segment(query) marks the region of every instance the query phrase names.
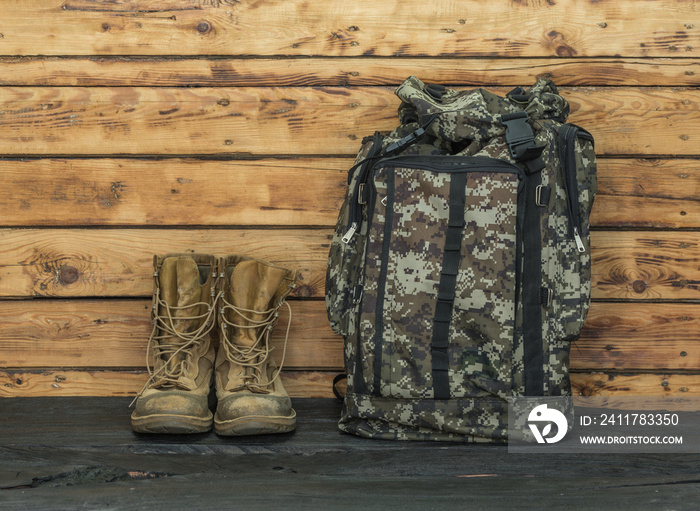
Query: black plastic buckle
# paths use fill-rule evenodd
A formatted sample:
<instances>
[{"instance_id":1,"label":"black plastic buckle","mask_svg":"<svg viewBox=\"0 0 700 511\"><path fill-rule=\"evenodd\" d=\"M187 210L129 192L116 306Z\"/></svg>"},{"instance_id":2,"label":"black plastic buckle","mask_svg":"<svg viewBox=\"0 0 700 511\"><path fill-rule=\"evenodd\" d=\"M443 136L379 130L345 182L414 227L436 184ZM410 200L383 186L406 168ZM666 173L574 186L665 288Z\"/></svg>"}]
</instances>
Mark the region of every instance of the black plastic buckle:
<instances>
[{"instance_id":1,"label":"black plastic buckle","mask_svg":"<svg viewBox=\"0 0 700 511\"><path fill-rule=\"evenodd\" d=\"M385 148L384 153L386 155L391 155L397 151L402 150L406 147L410 145L420 138L426 131L423 127L420 128L399 140L391 144Z\"/></svg>"},{"instance_id":2,"label":"black plastic buckle","mask_svg":"<svg viewBox=\"0 0 700 511\"><path fill-rule=\"evenodd\" d=\"M528 116L526 112L521 111L502 115L500 121L506 127L505 140L508 145L511 156L517 161L529 161L540 157L543 151L545 146L539 146L535 144L535 138L534 133L531 127L528 123Z\"/></svg>"}]
</instances>

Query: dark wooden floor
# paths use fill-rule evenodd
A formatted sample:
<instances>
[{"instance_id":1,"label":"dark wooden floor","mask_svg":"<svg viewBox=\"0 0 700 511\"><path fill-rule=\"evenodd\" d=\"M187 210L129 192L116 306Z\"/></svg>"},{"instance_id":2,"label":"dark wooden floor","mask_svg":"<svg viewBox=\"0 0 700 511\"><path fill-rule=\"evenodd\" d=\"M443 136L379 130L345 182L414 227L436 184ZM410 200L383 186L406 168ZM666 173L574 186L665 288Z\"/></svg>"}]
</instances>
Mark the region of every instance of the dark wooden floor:
<instances>
[{"instance_id":1,"label":"dark wooden floor","mask_svg":"<svg viewBox=\"0 0 700 511\"><path fill-rule=\"evenodd\" d=\"M341 434L335 425L341 407L334 400L300 399L293 401L299 417L297 431L286 435L229 439L210 434L186 436L141 436L130 431L128 398L22 398L0 400L0 509L427 509L698 509L700 505L700 455L536 455L508 454L507 447L372 441Z\"/></svg>"}]
</instances>

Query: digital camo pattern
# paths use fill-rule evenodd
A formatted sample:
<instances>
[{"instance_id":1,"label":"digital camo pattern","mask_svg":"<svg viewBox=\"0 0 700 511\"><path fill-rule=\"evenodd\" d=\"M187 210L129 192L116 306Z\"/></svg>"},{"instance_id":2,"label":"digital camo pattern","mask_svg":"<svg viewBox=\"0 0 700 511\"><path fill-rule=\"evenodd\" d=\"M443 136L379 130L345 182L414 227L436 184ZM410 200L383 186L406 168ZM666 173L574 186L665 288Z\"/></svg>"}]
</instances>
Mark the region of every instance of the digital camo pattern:
<instances>
[{"instance_id":1,"label":"digital camo pattern","mask_svg":"<svg viewBox=\"0 0 700 511\"><path fill-rule=\"evenodd\" d=\"M360 319L361 344L367 364L364 372L369 390L383 396L433 398L430 349L433 322L443 261L449 207L448 202L451 174L405 168L382 168L376 171L377 198L367 246L366 279ZM496 394L505 398L509 390L511 347L514 329L517 174L476 171L467 174L464 236L451 325L449 355L450 363L449 378L451 395L455 397ZM382 202L388 188L384 182L389 174L393 182L394 192L389 214ZM381 389L374 389L374 357L381 354ZM384 242L384 224L391 221L391 240ZM378 309L379 286L383 286L383 303ZM386 275L382 274L382 259L386 259Z\"/></svg>"},{"instance_id":2,"label":"digital camo pattern","mask_svg":"<svg viewBox=\"0 0 700 511\"><path fill-rule=\"evenodd\" d=\"M428 216L446 222L446 202L449 195L449 178L437 176L415 180L415 170L395 169L395 204L389 212L382 209L381 196L386 169L377 174L378 197L372 229L367 228L371 206L363 207L363 231L344 249L355 254L342 258L346 270L329 270L329 280L342 274L363 285L361 317L358 302L344 301L350 309L328 313L346 317L345 352L349 384L339 428L363 437L503 442L507 426L507 407L503 397L524 395L524 354L522 292L510 278L504 266L499 266L503 288L510 286L510 297L482 294L481 303L474 299L489 269L461 260L458 297L471 305L455 307L450 335L450 390L453 397L448 400L433 400L429 356L423 337L429 337L431 325L425 321L435 311L427 297L437 291L441 253L434 238L423 239L428 232L442 237L445 226L423 226ZM483 90L459 91L446 89L440 100L431 96L420 81L411 76L396 92L403 102L398 112L403 125L384 137L384 147L414 131L435 113L447 112L437 117L424 137L401 154L481 156L512 162L499 118L503 113L526 110L538 144L547 146L542 157L547 167L537 175L542 185L551 188L551 200L541 208L542 288L554 290L551 306L542 305L542 344L545 377L542 384L545 395L557 396L571 394L568 374L570 341L576 338L584 321L590 298L590 243L588 218L596 190L595 159L592 143L582 138L575 144L577 188L585 254L579 253L573 240L563 184L563 165L559 158L558 131L568 114L569 106L548 80L542 80L523 93L529 99L501 98ZM384 237L383 223L389 213L392 228L390 250L398 256L387 260L387 293L377 318L377 295L381 265L375 255L381 253ZM519 192L517 199L492 199L508 209L535 200ZM426 300L422 307L401 297L421 293ZM493 321L490 328L487 309L502 311L502 322ZM374 394L375 353L379 355L379 390ZM360 388L355 388L353 374L357 366L362 374ZM340 221L333 243L343 236L345 225ZM465 228L463 244L469 244L469 230ZM355 332L354 324L360 316L362 328ZM330 258L328 266L337 265L340 258ZM417 264L421 269L411 281L410 277ZM331 290L349 285L330 284ZM378 325L381 342L376 342ZM442 204L444 216L438 215ZM424 328L428 335L418 335Z\"/></svg>"},{"instance_id":3,"label":"digital camo pattern","mask_svg":"<svg viewBox=\"0 0 700 511\"><path fill-rule=\"evenodd\" d=\"M396 95L404 102L398 111L402 123L408 119L423 124L435 114L439 114L431 124L428 132L438 139L455 143L462 143L468 140L485 141L505 135L505 128L500 121L500 116L504 114L525 111L531 119L542 119L553 118L564 123L569 111L569 106L565 99L557 94L552 82L542 78L527 92L530 99L526 104L521 104L511 99L502 97L481 88L468 91L447 89L441 98L437 99L431 94L425 84L412 75L397 88Z\"/></svg>"},{"instance_id":4,"label":"digital camo pattern","mask_svg":"<svg viewBox=\"0 0 700 511\"><path fill-rule=\"evenodd\" d=\"M341 430L367 438L406 440L428 440L491 443L504 443L507 439L508 417L508 402L494 397L475 398L459 398L447 400L388 398L349 393L345 397L343 412L339 425Z\"/></svg>"}]
</instances>

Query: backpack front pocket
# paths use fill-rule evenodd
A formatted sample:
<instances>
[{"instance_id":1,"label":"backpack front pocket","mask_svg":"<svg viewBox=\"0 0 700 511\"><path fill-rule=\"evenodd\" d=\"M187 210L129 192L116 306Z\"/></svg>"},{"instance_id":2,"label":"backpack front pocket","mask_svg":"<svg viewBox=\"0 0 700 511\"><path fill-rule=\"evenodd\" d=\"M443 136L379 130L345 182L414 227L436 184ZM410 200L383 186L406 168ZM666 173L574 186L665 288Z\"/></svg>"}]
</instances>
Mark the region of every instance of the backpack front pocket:
<instances>
[{"instance_id":1,"label":"backpack front pocket","mask_svg":"<svg viewBox=\"0 0 700 511\"><path fill-rule=\"evenodd\" d=\"M373 185L366 255L364 291L358 326L362 340L363 372L369 393L386 397L446 399L495 395L505 397L510 389L512 348L515 323L517 203L520 169L506 162L480 157L414 156L389 158L378 163L373 172Z\"/></svg>"}]
</instances>

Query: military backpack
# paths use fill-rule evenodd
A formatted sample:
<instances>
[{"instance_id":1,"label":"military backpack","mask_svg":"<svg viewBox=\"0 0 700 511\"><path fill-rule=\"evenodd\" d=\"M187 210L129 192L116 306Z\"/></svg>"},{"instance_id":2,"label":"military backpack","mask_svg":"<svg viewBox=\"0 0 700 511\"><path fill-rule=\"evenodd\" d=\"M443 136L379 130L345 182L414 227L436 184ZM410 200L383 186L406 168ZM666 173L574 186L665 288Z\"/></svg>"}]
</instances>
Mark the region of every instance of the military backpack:
<instances>
[{"instance_id":1,"label":"military backpack","mask_svg":"<svg viewBox=\"0 0 700 511\"><path fill-rule=\"evenodd\" d=\"M483 89L457 90L424 83L412 76L398 87L400 126L391 132L367 137L348 175L348 186L330 249L326 282L326 306L333 331L343 336L347 386L339 429L368 438L502 442L507 440L509 396L570 396L569 363L570 343L578 337L589 307L591 270L589 216L597 186L593 138L586 130L566 122L570 107L550 80L541 79L529 89L517 88L503 97Z\"/></svg>"}]
</instances>

